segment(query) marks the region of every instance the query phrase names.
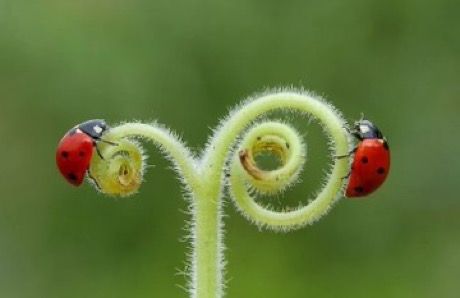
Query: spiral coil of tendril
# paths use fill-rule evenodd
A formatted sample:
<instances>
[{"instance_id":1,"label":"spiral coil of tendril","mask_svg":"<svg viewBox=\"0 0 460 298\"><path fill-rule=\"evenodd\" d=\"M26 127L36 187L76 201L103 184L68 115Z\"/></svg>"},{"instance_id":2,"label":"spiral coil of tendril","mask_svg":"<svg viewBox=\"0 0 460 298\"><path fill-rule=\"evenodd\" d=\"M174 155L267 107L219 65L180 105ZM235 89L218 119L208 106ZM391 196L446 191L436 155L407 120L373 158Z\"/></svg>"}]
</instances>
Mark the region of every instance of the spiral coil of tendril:
<instances>
[{"instance_id":1,"label":"spiral coil of tendril","mask_svg":"<svg viewBox=\"0 0 460 298\"><path fill-rule=\"evenodd\" d=\"M296 131L287 124L276 122L263 122L252 127L245 135L234 158L231 169L231 176L242 175L250 182L252 189L261 194L273 194L284 190L296 182L301 171L306 158L305 147L302 140ZM280 160L281 167L270 171L261 169L256 164L255 157L264 153L271 153Z\"/></svg>"},{"instance_id":2,"label":"spiral coil of tendril","mask_svg":"<svg viewBox=\"0 0 460 298\"><path fill-rule=\"evenodd\" d=\"M124 139L119 139L115 145L103 143L98 144L98 149L101 155L94 155L89 171L89 175L90 179L100 191L108 195L127 196L131 195L138 191L143 179L145 159L142 147L135 141Z\"/></svg>"},{"instance_id":3,"label":"spiral coil of tendril","mask_svg":"<svg viewBox=\"0 0 460 298\"><path fill-rule=\"evenodd\" d=\"M312 221L312 219L298 220L309 211L305 206L291 211L283 211L273 210L256 202L256 194L269 195L281 193L297 182L306 161L306 147L300 135L295 129L284 123L271 121L256 124L249 129L238 146L231 161L229 177L229 191L236 205L243 215L260 226L266 226L278 230L284 230L299 227ZM257 156L267 152L277 157L280 163L279 167L272 170L265 170L260 168L255 160Z\"/></svg>"},{"instance_id":4,"label":"spiral coil of tendril","mask_svg":"<svg viewBox=\"0 0 460 298\"><path fill-rule=\"evenodd\" d=\"M228 181L229 192L239 211L248 219L258 225L281 231L285 231L311 224L325 214L337 199L341 196L346 176L349 170L349 158L337 159L332 156L348 154L350 146L350 138L345 121L337 110L319 97L303 92L276 92L267 94L246 102L226 119L220 129L215 133L212 144L216 146L216 151L227 149L243 134L243 140L239 143L231 158ZM305 161L305 147L299 134L291 127L283 123L270 121L258 124L253 122L266 114L277 110L297 113L311 116L320 123L329 141L330 151L333 161L330 171L322 188L308 205L298 207L289 211L277 211L261 205L256 202L253 194L270 194L281 192L296 182ZM271 171L261 170L254 161L254 156L264 151L269 151L280 158L281 167ZM219 157L212 153L205 157L204 165Z\"/></svg>"}]
</instances>

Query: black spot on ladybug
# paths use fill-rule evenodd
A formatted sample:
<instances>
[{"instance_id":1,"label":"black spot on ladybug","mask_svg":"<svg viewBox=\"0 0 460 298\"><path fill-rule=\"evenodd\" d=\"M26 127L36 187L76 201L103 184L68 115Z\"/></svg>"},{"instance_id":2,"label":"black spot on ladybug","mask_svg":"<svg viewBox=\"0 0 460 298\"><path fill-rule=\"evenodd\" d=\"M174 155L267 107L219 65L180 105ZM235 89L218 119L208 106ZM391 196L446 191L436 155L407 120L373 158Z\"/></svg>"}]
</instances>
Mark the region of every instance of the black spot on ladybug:
<instances>
[{"instance_id":1,"label":"black spot on ladybug","mask_svg":"<svg viewBox=\"0 0 460 298\"><path fill-rule=\"evenodd\" d=\"M380 174L384 174L385 173L385 169L383 167L379 167L377 170L377 173Z\"/></svg>"},{"instance_id":2,"label":"black spot on ladybug","mask_svg":"<svg viewBox=\"0 0 460 298\"><path fill-rule=\"evenodd\" d=\"M69 154L67 151L62 151L61 156L64 158L68 158Z\"/></svg>"},{"instance_id":3,"label":"black spot on ladybug","mask_svg":"<svg viewBox=\"0 0 460 298\"><path fill-rule=\"evenodd\" d=\"M364 190L364 188L362 186L358 186L353 189L358 193L362 193Z\"/></svg>"},{"instance_id":4,"label":"black spot on ladybug","mask_svg":"<svg viewBox=\"0 0 460 298\"><path fill-rule=\"evenodd\" d=\"M367 156L363 156L361 160L361 162L365 164L368 163L368 157Z\"/></svg>"},{"instance_id":5,"label":"black spot on ladybug","mask_svg":"<svg viewBox=\"0 0 460 298\"><path fill-rule=\"evenodd\" d=\"M79 155L80 157L84 157L85 156L85 152L83 151L79 151Z\"/></svg>"},{"instance_id":6,"label":"black spot on ladybug","mask_svg":"<svg viewBox=\"0 0 460 298\"><path fill-rule=\"evenodd\" d=\"M73 173L70 173L67 175L68 179L75 181L77 180L77 176Z\"/></svg>"}]
</instances>

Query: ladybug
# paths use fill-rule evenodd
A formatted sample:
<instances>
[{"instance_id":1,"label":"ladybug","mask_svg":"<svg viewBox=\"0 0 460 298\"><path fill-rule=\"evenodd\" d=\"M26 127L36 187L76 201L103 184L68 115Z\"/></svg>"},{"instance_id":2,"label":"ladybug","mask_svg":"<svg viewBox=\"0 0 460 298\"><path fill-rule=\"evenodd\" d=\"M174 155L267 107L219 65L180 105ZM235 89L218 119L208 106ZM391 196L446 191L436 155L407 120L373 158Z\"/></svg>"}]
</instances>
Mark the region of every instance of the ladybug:
<instances>
[{"instance_id":1,"label":"ladybug","mask_svg":"<svg viewBox=\"0 0 460 298\"><path fill-rule=\"evenodd\" d=\"M81 185L87 171L88 171L91 159L93 155L94 148L96 148L97 153L102 157L97 147L97 142L103 141L101 138L108 127L104 120L95 119L97 120L90 120L82 123L69 130L59 142L56 153L56 162L60 172L68 182L75 186Z\"/></svg>"},{"instance_id":2,"label":"ladybug","mask_svg":"<svg viewBox=\"0 0 460 298\"><path fill-rule=\"evenodd\" d=\"M362 119L354 123L354 130L350 133L359 140L356 148L351 152L354 156L349 176L349 180L345 195L349 198L366 196L373 192L381 186L386 179L390 168L390 149L387 141L379 129L369 120Z\"/></svg>"}]
</instances>

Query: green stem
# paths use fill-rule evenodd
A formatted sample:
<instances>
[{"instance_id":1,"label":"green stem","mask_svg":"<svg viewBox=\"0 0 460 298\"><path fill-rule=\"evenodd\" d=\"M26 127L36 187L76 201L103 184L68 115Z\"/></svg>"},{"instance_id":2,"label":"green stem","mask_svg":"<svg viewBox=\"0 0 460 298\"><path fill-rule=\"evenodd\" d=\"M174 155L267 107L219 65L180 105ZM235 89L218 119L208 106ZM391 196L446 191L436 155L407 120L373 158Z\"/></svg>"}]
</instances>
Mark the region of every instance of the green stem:
<instances>
[{"instance_id":1,"label":"green stem","mask_svg":"<svg viewBox=\"0 0 460 298\"><path fill-rule=\"evenodd\" d=\"M193 246L194 248L192 284L192 297L197 298L211 298L222 297L223 288L222 277L222 257L221 253L222 239L222 235L219 230L222 224L221 213L221 206L218 186L212 189L208 189L207 193L200 192L195 195L194 218L194 241Z\"/></svg>"}]
</instances>

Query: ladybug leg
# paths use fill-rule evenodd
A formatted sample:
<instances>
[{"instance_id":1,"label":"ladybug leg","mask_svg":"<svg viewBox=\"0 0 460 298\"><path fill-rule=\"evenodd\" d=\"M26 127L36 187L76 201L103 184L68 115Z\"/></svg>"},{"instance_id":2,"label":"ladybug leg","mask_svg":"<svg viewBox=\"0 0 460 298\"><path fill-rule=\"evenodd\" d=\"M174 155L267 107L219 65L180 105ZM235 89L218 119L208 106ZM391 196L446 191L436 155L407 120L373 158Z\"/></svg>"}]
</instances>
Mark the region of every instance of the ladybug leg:
<instances>
[{"instance_id":1,"label":"ladybug leg","mask_svg":"<svg viewBox=\"0 0 460 298\"><path fill-rule=\"evenodd\" d=\"M89 169L87 171L88 177L94 184L95 185L97 189L101 190L101 188L98 183L97 181L92 175Z\"/></svg>"},{"instance_id":2,"label":"ladybug leg","mask_svg":"<svg viewBox=\"0 0 460 298\"><path fill-rule=\"evenodd\" d=\"M334 157L337 159L342 159L346 157L348 157L352 154L350 153L343 155L335 155Z\"/></svg>"},{"instance_id":3,"label":"ladybug leg","mask_svg":"<svg viewBox=\"0 0 460 298\"><path fill-rule=\"evenodd\" d=\"M96 151L99 156L103 161L104 159L104 158L101 153L97 145L96 147Z\"/></svg>"},{"instance_id":4,"label":"ladybug leg","mask_svg":"<svg viewBox=\"0 0 460 298\"><path fill-rule=\"evenodd\" d=\"M98 146L97 147L97 142L93 142L93 146L94 146L99 157L103 160L104 160L104 158L101 153Z\"/></svg>"},{"instance_id":5,"label":"ladybug leg","mask_svg":"<svg viewBox=\"0 0 460 298\"><path fill-rule=\"evenodd\" d=\"M350 170L347 175L341 178L342 180L347 179L349 178L351 174L351 170Z\"/></svg>"},{"instance_id":6,"label":"ladybug leg","mask_svg":"<svg viewBox=\"0 0 460 298\"><path fill-rule=\"evenodd\" d=\"M355 153L357 151L357 147L356 147L347 154L343 155L339 155L333 156L337 159L342 159L346 157L348 157Z\"/></svg>"},{"instance_id":7,"label":"ladybug leg","mask_svg":"<svg viewBox=\"0 0 460 298\"><path fill-rule=\"evenodd\" d=\"M118 143L116 143L102 139L95 139L97 140L93 142L94 147L96 148L96 151L99 156L103 161L104 159L104 158L101 153L97 145L97 142L103 142L109 144L113 146L118 146Z\"/></svg>"}]
</instances>

